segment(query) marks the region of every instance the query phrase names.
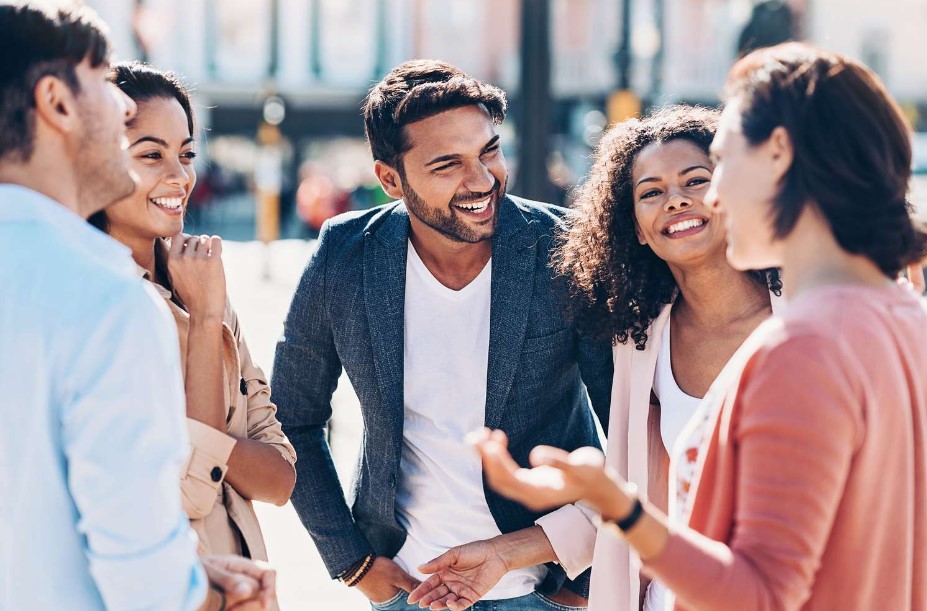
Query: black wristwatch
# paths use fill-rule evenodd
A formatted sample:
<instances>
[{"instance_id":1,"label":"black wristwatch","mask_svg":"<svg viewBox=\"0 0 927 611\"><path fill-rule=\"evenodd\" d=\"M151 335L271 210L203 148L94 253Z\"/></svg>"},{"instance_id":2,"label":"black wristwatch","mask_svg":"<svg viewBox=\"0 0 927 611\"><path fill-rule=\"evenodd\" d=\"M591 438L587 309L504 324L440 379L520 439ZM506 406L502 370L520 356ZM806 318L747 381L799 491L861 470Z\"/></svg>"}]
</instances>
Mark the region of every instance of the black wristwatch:
<instances>
[{"instance_id":1,"label":"black wristwatch","mask_svg":"<svg viewBox=\"0 0 927 611\"><path fill-rule=\"evenodd\" d=\"M624 518L620 520L611 520L610 522L616 526L620 530L625 533L635 526L644 513L642 502L641 502L639 497L635 497L635 501L630 513Z\"/></svg>"},{"instance_id":2,"label":"black wristwatch","mask_svg":"<svg viewBox=\"0 0 927 611\"><path fill-rule=\"evenodd\" d=\"M627 516L621 519L604 520L600 523L604 526L608 526L617 531L618 535L622 536L636 525L644 514L644 510L642 502L636 492L636 487L631 487L631 491L634 497L634 502L630 512Z\"/></svg>"}]
</instances>

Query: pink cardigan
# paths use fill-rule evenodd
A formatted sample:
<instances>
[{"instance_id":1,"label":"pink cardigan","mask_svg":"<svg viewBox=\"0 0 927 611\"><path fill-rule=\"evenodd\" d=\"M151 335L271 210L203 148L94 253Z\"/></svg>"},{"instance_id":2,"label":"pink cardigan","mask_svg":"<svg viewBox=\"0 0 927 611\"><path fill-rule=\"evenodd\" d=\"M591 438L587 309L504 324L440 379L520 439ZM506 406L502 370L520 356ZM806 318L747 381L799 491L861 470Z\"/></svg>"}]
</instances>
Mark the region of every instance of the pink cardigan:
<instances>
[{"instance_id":1,"label":"pink cardigan","mask_svg":"<svg viewBox=\"0 0 927 611\"><path fill-rule=\"evenodd\" d=\"M614 372L606 453L606 463L629 481L635 483L641 496L646 497L648 493L648 420L651 393L657 356L660 349L662 336L671 312L671 305L667 305L649 327L647 343L643 351L637 350L632 340L625 344L617 344L613 349ZM594 562L590 586L589 611L629 611L638 609L640 584L639 576L640 562L624 541L601 529L595 537Z\"/></svg>"},{"instance_id":2,"label":"pink cardigan","mask_svg":"<svg viewBox=\"0 0 927 611\"><path fill-rule=\"evenodd\" d=\"M616 344L613 349L614 377L612 389L610 421L607 436L606 462L627 480L636 484L641 497L649 497L648 422L651 394L658 355L673 305L668 303L648 327L648 339L644 350L637 350L632 340L625 344ZM602 530L595 536L594 561L590 588L589 611L636 611L639 605L641 564L637 556L624 541ZM780 315L785 309L785 299L769 293L774 315ZM579 542L585 538L577 536Z\"/></svg>"},{"instance_id":3,"label":"pink cardigan","mask_svg":"<svg viewBox=\"0 0 927 611\"><path fill-rule=\"evenodd\" d=\"M667 549L645 567L677 594L677 609L723 610L927 610L927 315L918 300L903 289L837 286L818 289L791 301L785 316L765 322L734 356L706 397L712 410L711 433L701 451L700 475L691 494L690 530L673 532Z\"/></svg>"}]
</instances>

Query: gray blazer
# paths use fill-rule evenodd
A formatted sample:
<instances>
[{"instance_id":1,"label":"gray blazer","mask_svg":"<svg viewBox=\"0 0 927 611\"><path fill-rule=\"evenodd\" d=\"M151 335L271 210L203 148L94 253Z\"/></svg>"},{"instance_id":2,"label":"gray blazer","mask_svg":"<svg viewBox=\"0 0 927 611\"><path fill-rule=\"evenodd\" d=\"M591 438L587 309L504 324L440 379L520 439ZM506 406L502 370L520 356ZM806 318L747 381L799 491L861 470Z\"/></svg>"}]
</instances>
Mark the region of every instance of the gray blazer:
<instances>
[{"instance_id":1,"label":"gray blazer","mask_svg":"<svg viewBox=\"0 0 927 611\"><path fill-rule=\"evenodd\" d=\"M404 203L397 202L370 210L340 215L326 223L294 296L276 352L272 381L277 416L297 453L297 482L292 501L333 578L371 551L392 558L403 545L406 534L395 518L395 498L403 440L404 400L403 371L405 273L410 222ZM568 289L563 278L556 278L548 265L553 236L566 210L509 196L501 203L492 252L489 358L485 426L506 431L515 461L527 466L530 449L542 443L570 450L587 445L598 446L589 398L606 431L613 369L610 344L580 341L562 312ZM365 430L361 455L346 502L336 474L324 430L332 412L330 402L343 366L359 398ZM531 526L538 515L486 488L487 504L501 532L506 533ZM552 563L543 591L557 591L566 578L562 568ZM585 595L588 588L588 570L569 589Z\"/></svg>"}]
</instances>

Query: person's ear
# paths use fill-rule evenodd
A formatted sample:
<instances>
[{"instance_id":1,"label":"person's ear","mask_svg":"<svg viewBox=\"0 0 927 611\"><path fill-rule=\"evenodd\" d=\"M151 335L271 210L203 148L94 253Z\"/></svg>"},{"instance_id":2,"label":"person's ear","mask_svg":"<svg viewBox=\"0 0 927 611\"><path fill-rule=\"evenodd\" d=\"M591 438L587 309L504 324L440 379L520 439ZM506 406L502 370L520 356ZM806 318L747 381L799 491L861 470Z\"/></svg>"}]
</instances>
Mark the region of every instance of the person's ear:
<instances>
[{"instance_id":1,"label":"person's ear","mask_svg":"<svg viewBox=\"0 0 927 611\"><path fill-rule=\"evenodd\" d=\"M401 199L404 195L401 178L397 169L396 169L382 161L376 160L374 167L374 171L385 193L390 197L394 199Z\"/></svg>"},{"instance_id":2,"label":"person's ear","mask_svg":"<svg viewBox=\"0 0 927 611\"><path fill-rule=\"evenodd\" d=\"M794 159L794 148L792 140L787 130L782 126L777 126L772 131L768 139L766 144L769 154L774 176L777 182L783 178L791 166Z\"/></svg>"},{"instance_id":3,"label":"person's ear","mask_svg":"<svg viewBox=\"0 0 927 611\"><path fill-rule=\"evenodd\" d=\"M61 78L50 74L40 78L33 91L36 111L36 121L63 135L68 135L78 132L81 121L77 109L76 95L69 85Z\"/></svg>"}]
</instances>

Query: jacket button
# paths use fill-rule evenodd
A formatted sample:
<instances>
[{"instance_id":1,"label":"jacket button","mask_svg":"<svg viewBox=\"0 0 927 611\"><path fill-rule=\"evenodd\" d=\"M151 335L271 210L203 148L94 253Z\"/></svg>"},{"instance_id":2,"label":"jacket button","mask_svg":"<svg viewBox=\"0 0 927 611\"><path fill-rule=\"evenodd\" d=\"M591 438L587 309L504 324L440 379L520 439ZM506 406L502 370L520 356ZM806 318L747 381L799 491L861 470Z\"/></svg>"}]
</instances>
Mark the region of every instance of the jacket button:
<instances>
[{"instance_id":1,"label":"jacket button","mask_svg":"<svg viewBox=\"0 0 927 611\"><path fill-rule=\"evenodd\" d=\"M216 466L211 470L210 475L211 479L215 482L219 482L222 478L222 471L220 467Z\"/></svg>"},{"instance_id":2,"label":"jacket button","mask_svg":"<svg viewBox=\"0 0 927 611\"><path fill-rule=\"evenodd\" d=\"M247 386L246 382L244 378L240 378L240 390L241 394L247 396Z\"/></svg>"}]
</instances>

